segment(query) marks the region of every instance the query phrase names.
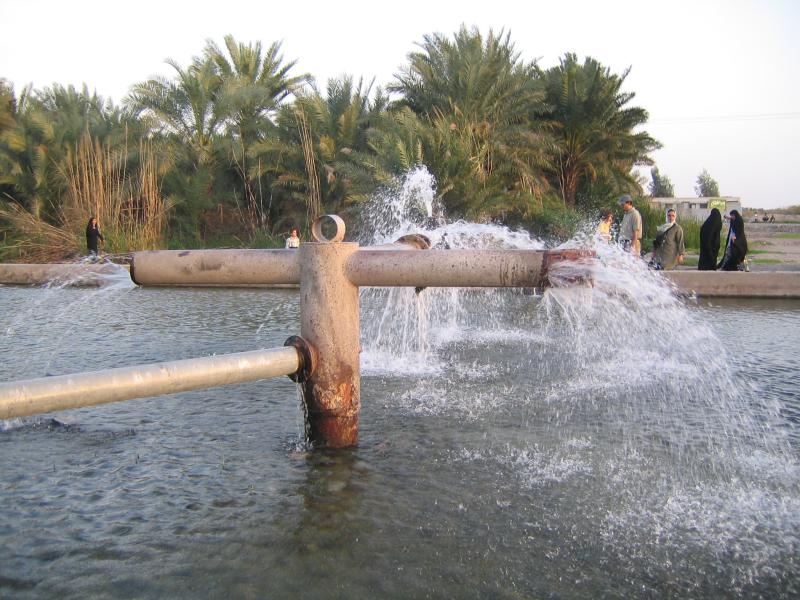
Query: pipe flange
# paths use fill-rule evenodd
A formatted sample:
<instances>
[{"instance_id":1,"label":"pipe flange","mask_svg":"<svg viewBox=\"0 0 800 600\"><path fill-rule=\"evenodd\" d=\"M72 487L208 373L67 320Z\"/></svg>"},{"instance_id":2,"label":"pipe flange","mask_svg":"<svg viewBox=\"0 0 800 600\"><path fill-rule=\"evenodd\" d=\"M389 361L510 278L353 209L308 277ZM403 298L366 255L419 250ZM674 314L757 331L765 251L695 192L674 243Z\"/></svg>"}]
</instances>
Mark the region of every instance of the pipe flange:
<instances>
[{"instance_id":1,"label":"pipe flange","mask_svg":"<svg viewBox=\"0 0 800 600\"><path fill-rule=\"evenodd\" d=\"M543 288L550 284L550 272L553 266L558 262L585 263L589 260L596 258L597 254L592 250L574 248L572 249L566 249L546 250L543 254L541 268L539 278L540 284ZM587 269L585 272L575 272L564 278L568 282L574 283L590 281L591 277Z\"/></svg>"},{"instance_id":2,"label":"pipe flange","mask_svg":"<svg viewBox=\"0 0 800 600\"><path fill-rule=\"evenodd\" d=\"M292 346L296 348L300 357L300 366L296 372L288 375L291 380L297 383L303 383L312 375L315 370L318 363L317 356L317 352L314 346L309 343L303 338L299 336L291 336L284 342L284 346Z\"/></svg>"},{"instance_id":3,"label":"pipe flange","mask_svg":"<svg viewBox=\"0 0 800 600\"><path fill-rule=\"evenodd\" d=\"M346 228L343 220L338 215L323 215L314 220L312 227L312 236L315 242L324 243L329 243L340 242L344 240ZM327 221L332 221L336 229L335 234L330 238L325 237L322 231L322 225Z\"/></svg>"}]
</instances>

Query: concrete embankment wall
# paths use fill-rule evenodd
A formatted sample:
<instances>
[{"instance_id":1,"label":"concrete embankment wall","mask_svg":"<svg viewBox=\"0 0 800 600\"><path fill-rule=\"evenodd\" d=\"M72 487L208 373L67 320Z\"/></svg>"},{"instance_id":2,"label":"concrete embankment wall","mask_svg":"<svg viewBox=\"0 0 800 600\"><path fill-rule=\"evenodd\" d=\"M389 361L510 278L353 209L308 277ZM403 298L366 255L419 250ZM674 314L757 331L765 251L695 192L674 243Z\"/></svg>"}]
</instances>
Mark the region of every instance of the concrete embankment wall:
<instances>
[{"instance_id":1,"label":"concrete embankment wall","mask_svg":"<svg viewBox=\"0 0 800 600\"><path fill-rule=\"evenodd\" d=\"M660 273L672 281L681 293L694 294L700 297L752 298L793 298L800 299L800 272L732 272L710 271L677 270ZM78 286L102 286L109 276L119 272L119 266L106 264L0 264L0 284L25 285L63 284Z\"/></svg>"},{"instance_id":2,"label":"concrete embankment wall","mask_svg":"<svg viewBox=\"0 0 800 600\"><path fill-rule=\"evenodd\" d=\"M0 284L21 285L70 285L82 287L93 287L100 286L107 282L109 277L120 272L120 267L128 268L125 266L109 264L84 264L80 263L58 264L8 264L0 263Z\"/></svg>"},{"instance_id":3,"label":"concrete embankment wall","mask_svg":"<svg viewBox=\"0 0 800 600\"><path fill-rule=\"evenodd\" d=\"M755 298L800 298L800 272L734 272L677 270L662 272L663 276L671 280L682 293L694 294L700 297Z\"/></svg>"}]
</instances>

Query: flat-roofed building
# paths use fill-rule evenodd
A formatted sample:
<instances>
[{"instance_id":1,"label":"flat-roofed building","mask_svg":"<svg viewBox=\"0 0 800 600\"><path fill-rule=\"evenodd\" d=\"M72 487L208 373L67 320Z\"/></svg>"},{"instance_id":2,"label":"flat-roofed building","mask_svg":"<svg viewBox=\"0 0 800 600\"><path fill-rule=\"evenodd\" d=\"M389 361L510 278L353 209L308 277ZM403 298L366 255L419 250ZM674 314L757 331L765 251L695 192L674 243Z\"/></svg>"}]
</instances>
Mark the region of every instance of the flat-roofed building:
<instances>
[{"instance_id":1,"label":"flat-roofed building","mask_svg":"<svg viewBox=\"0 0 800 600\"><path fill-rule=\"evenodd\" d=\"M670 209L675 209L678 219L694 219L702 222L708 217L712 208L718 208L723 215L727 214L732 210L742 211L741 201L739 197L723 196L725 197L684 197L664 198L658 197L650 198L650 203L654 208L663 210L665 214Z\"/></svg>"}]
</instances>

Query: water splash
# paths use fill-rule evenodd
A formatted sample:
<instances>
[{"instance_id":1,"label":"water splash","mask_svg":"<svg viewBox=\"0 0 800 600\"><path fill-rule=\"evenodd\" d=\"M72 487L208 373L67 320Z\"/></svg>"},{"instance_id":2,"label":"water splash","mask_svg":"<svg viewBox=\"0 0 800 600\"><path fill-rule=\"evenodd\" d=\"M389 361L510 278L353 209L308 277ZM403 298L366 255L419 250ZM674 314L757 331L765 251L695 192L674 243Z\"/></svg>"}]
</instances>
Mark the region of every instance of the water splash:
<instances>
[{"instance_id":1,"label":"water splash","mask_svg":"<svg viewBox=\"0 0 800 600\"><path fill-rule=\"evenodd\" d=\"M0 333L6 338L6 342L22 350L34 352L40 347L50 347L51 351L41 373L35 376L49 375L50 364L60 355L59 346L52 341L68 338L67 333L79 329L85 329L88 335L95 335L94 331L104 325L95 321L98 306L111 307L120 295L137 289L125 267L109 262L97 264L86 258L81 264L98 267L88 271L80 271L53 281L43 286L43 293L36 296L36 300L13 313L0 318Z\"/></svg>"},{"instance_id":2,"label":"water splash","mask_svg":"<svg viewBox=\"0 0 800 600\"><path fill-rule=\"evenodd\" d=\"M57 288L76 287L97 287L109 291L119 291L133 289L137 287L130 277L129 269L122 265L106 260L99 261L90 257L85 257L79 264L92 268L84 273L77 273L71 277L63 278L45 287Z\"/></svg>"},{"instance_id":3,"label":"water splash","mask_svg":"<svg viewBox=\"0 0 800 600\"><path fill-rule=\"evenodd\" d=\"M362 289L362 302L365 314L362 330L362 367L366 373L389 373L405 375L438 374L446 367L434 348L474 335L481 336L500 327L497 311L486 309L487 303L500 311L510 291L489 289L469 290L450 288L429 288L420 293L410 288ZM448 223L444 210L436 196L434 179L424 166L410 171L406 176L377 194L366 208L360 243L366 245L390 243L409 233L423 233L434 248L543 249L545 244L523 231L513 231L502 225L473 223L462 220Z\"/></svg>"},{"instance_id":4,"label":"water splash","mask_svg":"<svg viewBox=\"0 0 800 600\"><path fill-rule=\"evenodd\" d=\"M419 228L428 229L430 225L435 225L442 212L441 204L437 201L436 195L435 180L423 165L408 172L405 176L386 186L375 194L366 206L359 241L363 244L379 244L392 242L404 234L418 232Z\"/></svg>"},{"instance_id":5,"label":"water splash","mask_svg":"<svg viewBox=\"0 0 800 600\"><path fill-rule=\"evenodd\" d=\"M539 296L515 290L401 289L362 291L365 309L363 369L366 375L391 375L409 380L393 400L398 411L474 424L483 433L473 446L453 450L453 461L486 462L489 472L498 471L498 487L515 480L524 488L547 490L554 487L574 496L581 523L615 555L621 569L635 572L643 562L629 557L670 560L669 556L715 556L735 563L734 575L721 568L719 578L733 577L733 589L743 589L756 578L771 578L772 565L795 555L800 543L800 465L790 442L779 402L766 399L731 369L732 358L700 311L694 310L667 279L647 268L645 262L595 237L593 223L562 247L594 250L595 258L553 264L548 274L552 286ZM414 194L399 194L394 204L388 195L380 199L391 219L383 220L376 242L387 242L407 233L422 232L441 248L544 248L543 242L498 226L420 218L421 210L403 218L402 209ZM576 520L577 515L551 514L553 523ZM425 197L418 188L420 172L415 173L415 195Z\"/></svg>"}]
</instances>

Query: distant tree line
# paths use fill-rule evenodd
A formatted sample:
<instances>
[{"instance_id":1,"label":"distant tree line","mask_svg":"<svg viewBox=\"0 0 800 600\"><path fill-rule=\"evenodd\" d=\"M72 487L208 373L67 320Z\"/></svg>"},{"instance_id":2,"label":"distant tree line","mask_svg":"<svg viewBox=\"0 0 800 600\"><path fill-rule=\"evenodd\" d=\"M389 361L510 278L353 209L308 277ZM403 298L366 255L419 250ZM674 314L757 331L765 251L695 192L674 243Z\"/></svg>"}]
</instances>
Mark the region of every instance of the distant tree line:
<instances>
[{"instance_id":1,"label":"distant tree line","mask_svg":"<svg viewBox=\"0 0 800 600\"><path fill-rule=\"evenodd\" d=\"M661 145L641 128L649 118L645 109L630 105L635 94L622 90L628 71L616 75L596 60L565 53L558 65L546 70L520 56L507 34L462 28L452 36L426 34L386 90L344 74L320 89L310 74L296 72L296 61L283 59L280 44L242 43L227 35L222 46L211 42L185 66L169 60L173 75L135 83L120 107L84 89L60 86L15 91L7 81L0 80L0 215L7 229L1 243L7 257L78 244L89 215L99 216L112 249L122 252L146 247L271 246L293 225L306 230L310 221L324 211L353 216L374 192L417 165L425 165L436 178L439 198L450 217L497 221L543 233L554 232L624 193L643 194L633 166L653 164L649 155Z\"/></svg>"},{"instance_id":2,"label":"distant tree line","mask_svg":"<svg viewBox=\"0 0 800 600\"><path fill-rule=\"evenodd\" d=\"M669 177L660 173L658 167L651 167L651 182L649 185L649 192L652 197L670 198L675 196L673 185ZM694 189L698 197L720 197L719 187L717 181L713 179L706 169L704 169L697 177Z\"/></svg>"}]
</instances>

